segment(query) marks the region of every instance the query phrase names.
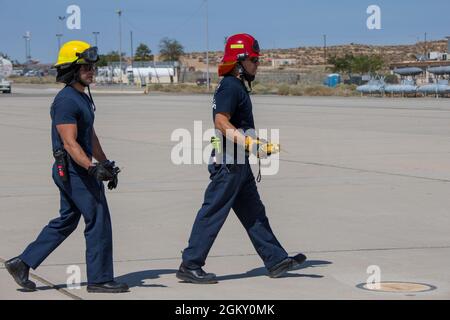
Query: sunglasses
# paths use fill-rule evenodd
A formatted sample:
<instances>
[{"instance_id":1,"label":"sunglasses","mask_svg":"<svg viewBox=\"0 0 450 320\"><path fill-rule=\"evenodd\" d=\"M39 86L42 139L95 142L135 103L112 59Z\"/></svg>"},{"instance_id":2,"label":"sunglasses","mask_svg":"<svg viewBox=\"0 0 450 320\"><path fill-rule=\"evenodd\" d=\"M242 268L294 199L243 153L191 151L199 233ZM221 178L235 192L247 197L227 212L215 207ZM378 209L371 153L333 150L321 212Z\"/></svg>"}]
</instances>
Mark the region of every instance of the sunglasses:
<instances>
[{"instance_id":1,"label":"sunglasses","mask_svg":"<svg viewBox=\"0 0 450 320\"><path fill-rule=\"evenodd\" d=\"M258 57L252 57L251 56L250 61L255 64L259 62L260 61Z\"/></svg>"},{"instance_id":2,"label":"sunglasses","mask_svg":"<svg viewBox=\"0 0 450 320\"><path fill-rule=\"evenodd\" d=\"M87 72L92 71L96 71L97 69L97 67L93 64L82 64L81 67L82 70Z\"/></svg>"}]
</instances>

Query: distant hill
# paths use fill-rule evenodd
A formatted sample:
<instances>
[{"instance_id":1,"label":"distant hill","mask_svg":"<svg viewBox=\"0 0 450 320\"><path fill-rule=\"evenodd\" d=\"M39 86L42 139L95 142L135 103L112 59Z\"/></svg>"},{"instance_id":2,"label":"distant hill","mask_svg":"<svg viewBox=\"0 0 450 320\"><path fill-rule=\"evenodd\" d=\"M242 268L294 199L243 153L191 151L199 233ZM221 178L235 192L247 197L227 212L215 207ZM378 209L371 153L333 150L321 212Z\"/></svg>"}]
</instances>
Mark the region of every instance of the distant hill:
<instances>
[{"instance_id":1,"label":"distant hill","mask_svg":"<svg viewBox=\"0 0 450 320\"><path fill-rule=\"evenodd\" d=\"M416 61L415 55L432 51L447 52L447 40L440 40L425 43L421 42L409 45L397 45L379 46L359 44L352 43L347 45L331 46L327 48L327 56L342 56L349 52L355 55L370 55L374 54L381 55L384 60L387 64L408 61ZM271 66L271 59L297 59L296 63L289 68L301 68L307 66L324 65L324 51L323 47L300 47L298 48L262 50L263 57L261 66ZM194 68L197 70L202 70L206 69L206 52L192 52L185 54L182 58L183 64ZM213 67L218 64L223 54L223 51L209 52L210 63Z\"/></svg>"}]
</instances>

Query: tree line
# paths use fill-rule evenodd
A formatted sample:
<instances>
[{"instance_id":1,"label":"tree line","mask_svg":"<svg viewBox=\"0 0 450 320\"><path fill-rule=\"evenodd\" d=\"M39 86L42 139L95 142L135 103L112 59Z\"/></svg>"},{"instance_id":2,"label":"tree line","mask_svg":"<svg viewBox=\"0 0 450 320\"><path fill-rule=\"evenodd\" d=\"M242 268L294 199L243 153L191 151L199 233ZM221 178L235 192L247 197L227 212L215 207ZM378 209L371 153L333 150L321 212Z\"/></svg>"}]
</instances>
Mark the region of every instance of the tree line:
<instances>
[{"instance_id":1,"label":"tree line","mask_svg":"<svg viewBox=\"0 0 450 320\"><path fill-rule=\"evenodd\" d=\"M179 61L180 57L184 54L184 48L181 43L174 39L170 39L166 37L160 40L159 46L160 60L165 61ZM143 43L140 43L137 48L133 56L133 61L154 61L154 54L152 54L152 51L149 46ZM120 60L119 51L112 51L108 53L99 56L100 60L97 64L99 66L106 66L110 62L116 62ZM126 53L121 53L122 57L124 57Z\"/></svg>"},{"instance_id":2,"label":"tree line","mask_svg":"<svg viewBox=\"0 0 450 320\"><path fill-rule=\"evenodd\" d=\"M330 68L332 72L339 73L345 73L350 77L354 74L368 74L373 75L384 68L384 62L381 56L377 55L363 55L355 56L352 54L347 54L343 57L334 56L328 59L328 64L334 65Z\"/></svg>"}]
</instances>

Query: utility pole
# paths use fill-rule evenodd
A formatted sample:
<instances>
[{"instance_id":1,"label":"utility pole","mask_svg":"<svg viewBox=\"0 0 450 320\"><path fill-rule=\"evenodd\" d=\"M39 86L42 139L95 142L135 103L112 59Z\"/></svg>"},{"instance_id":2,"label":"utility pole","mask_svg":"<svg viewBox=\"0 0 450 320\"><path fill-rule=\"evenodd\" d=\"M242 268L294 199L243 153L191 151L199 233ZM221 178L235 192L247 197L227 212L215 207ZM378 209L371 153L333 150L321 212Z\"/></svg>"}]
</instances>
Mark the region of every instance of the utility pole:
<instances>
[{"instance_id":1,"label":"utility pole","mask_svg":"<svg viewBox=\"0 0 450 320\"><path fill-rule=\"evenodd\" d=\"M122 91L122 32L121 21L122 9L121 11L120 9L116 11L118 15L119 19L119 68L120 66L119 74L120 80L119 78L120 88Z\"/></svg>"},{"instance_id":2,"label":"utility pole","mask_svg":"<svg viewBox=\"0 0 450 320\"><path fill-rule=\"evenodd\" d=\"M131 65L133 69L134 52L133 51L133 31L130 31L130 37L131 53Z\"/></svg>"},{"instance_id":3,"label":"utility pole","mask_svg":"<svg viewBox=\"0 0 450 320\"><path fill-rule=\"evenodd\" d=\"M56 35L58 42L58 53L61 47L61 37L64 35L62 34L56 34Z\"/></svg>"},{"instance_id":4,"label":"utility pole","mask_svg":"<svg viewBox=\"0 0 450 320\"><path fill-rule=\"evenodd\" d=\"M134 84L134 79L133 62L134 58L133 49L133 33L134 32L130 31L130 37L131 53L131 74L132 84Z\"/></svg>"},{"instance_id":5,"label":"utility pole","mask_svg":"<svg viewBox=\"0 0 450 320\"><path fill-rule=\"evenodd\" d=\"M427 32L425 32L424 37L425 55L425 59L428 60L428 55L427 40Z\"/></svg>"},{"instance_id":6,"label":"utility pole","mask_svg":"<svg viewBox=\"0 0 450 320\"><path fill-rule=\"evenodd\" d=\"M325 35L327 34L323 35L324 41L324 63L326 66L327 62L327 35Z\"/></svg>"},{"instance_id":7,"label":"utility pole","mask_svg":"<svg viewBox=\"0 0 450 320\"><path fill-rule=\"evenodd\" d=\"M208 0L205 0L206 4L206 50L207 48L206 54L207 72L207 85L208 93L210 90L210 82L209 63L209 46L208 27Z\"/></svg>"},{"instance_id":8,"label":"utility pole","mask_svg":"<svg viewBox=\"0 0 450 320\"><path fill-rule=\"evenodd\" d=\"M93 32L95 39L95 46L98 47L98 36L100 32L93 31L95 32Z\"/></svg>"}]
</instances>

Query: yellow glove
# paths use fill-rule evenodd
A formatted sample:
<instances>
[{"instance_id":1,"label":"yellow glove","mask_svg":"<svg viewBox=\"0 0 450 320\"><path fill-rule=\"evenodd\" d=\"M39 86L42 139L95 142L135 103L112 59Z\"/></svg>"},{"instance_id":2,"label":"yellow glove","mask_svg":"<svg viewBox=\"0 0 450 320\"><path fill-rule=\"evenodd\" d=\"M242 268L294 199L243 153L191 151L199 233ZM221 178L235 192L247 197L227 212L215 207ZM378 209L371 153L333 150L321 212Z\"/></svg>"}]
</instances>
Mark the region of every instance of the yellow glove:
<instances>
[{"instance_id":1,"label":"yellow glove","mask_svg":"<svg viewBox=\"0 0 450 320\"><path fill-rule=\"evenodd\" d=\"M245 150L252 153L253 145L256 145L256 155L260 158L266 158L266 157L280 152L280 146L279 144L271 143L263 139L257 138L255 139L249 136L245 136Z\"/></svg>"}]
</instances>

